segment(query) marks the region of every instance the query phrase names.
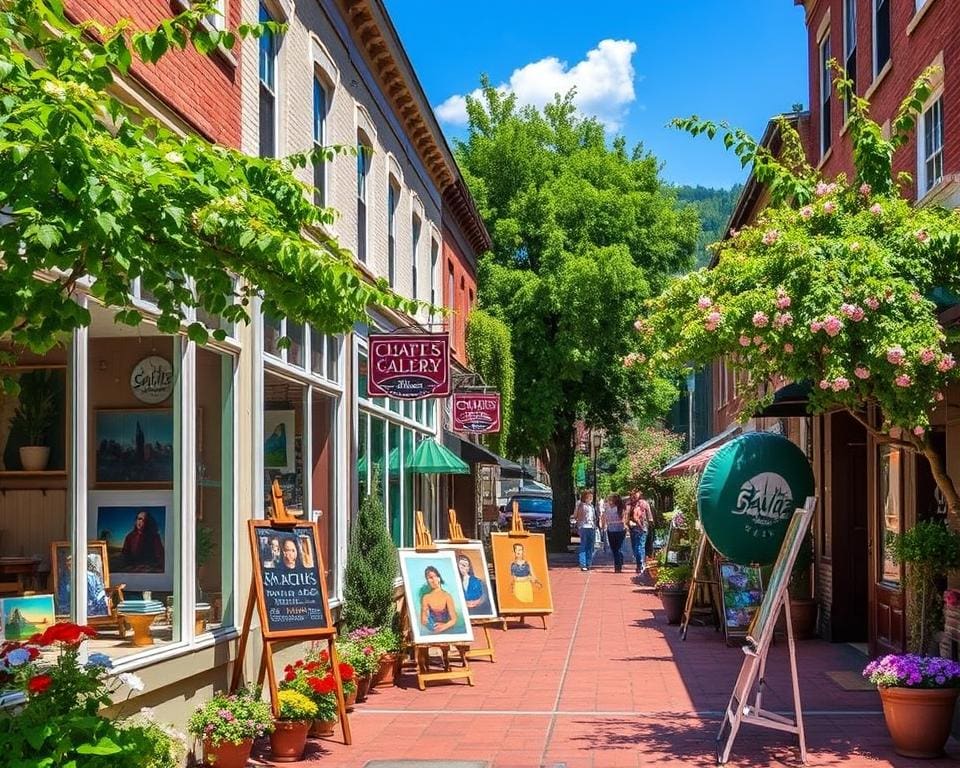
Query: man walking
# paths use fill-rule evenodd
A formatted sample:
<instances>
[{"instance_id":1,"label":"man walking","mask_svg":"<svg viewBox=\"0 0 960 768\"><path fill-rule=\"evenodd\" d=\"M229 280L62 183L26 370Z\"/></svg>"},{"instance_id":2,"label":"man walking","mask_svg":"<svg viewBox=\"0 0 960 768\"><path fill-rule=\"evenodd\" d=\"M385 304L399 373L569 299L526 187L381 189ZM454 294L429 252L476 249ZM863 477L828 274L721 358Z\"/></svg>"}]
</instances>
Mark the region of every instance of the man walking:
<instances>
[{"instance_id":1,"label":"man walking","mask_svg":"<svg viewBox=\"0 0 960 768\"><path fill-rule=\"evenodd\" d=\"M635 561L636 572L641 575L644 571L645 563L646 541L649 533L652 529L653 516L650 504L641 495L639 489L633 489L630 495L628 514L628 527L632 550Z\"/></svg>"}]
</instances>

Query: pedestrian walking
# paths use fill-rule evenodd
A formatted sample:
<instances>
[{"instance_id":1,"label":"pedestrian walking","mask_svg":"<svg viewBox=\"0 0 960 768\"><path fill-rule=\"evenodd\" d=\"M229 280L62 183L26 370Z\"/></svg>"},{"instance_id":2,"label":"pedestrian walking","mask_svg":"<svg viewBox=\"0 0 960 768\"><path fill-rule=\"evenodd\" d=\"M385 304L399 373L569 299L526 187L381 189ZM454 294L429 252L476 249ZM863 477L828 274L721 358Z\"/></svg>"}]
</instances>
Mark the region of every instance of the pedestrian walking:
<instances>
[{"instance_id":1,"label":"pedestrian walking","mask_svg":"<svg viewBox=\"0 0 960 768\"><path fill-rule=\"evenodd\" d=\"M593 502L593 495L591 491L583 491L580 495L580 500L575 507L575 520L579 535L579 542L578 559L581 571L587 571L592 563L596 538L596 533L598 522L596 511Z\"/></svg>"},{"instance_id":2,"label":"pedestrian walking","mask_svg":"<svg viewBox=\"0 0 960 768\"><path fill-rule=\"evenodd\" d=\"M646 545L648 536L652 533L653 515L649 502L641 496L639 489L634 489L631 493L628 509L627 524L630 537L631 547L635 561L636 572L641 575L645 569Z\"/></svg>"},{"instance_id":3,"label":"pedestrian walking","mask_svg":"<svg viewBox=\"0 0 960 768\"><path fill-rule=\"evenodd\" d=\"M622 498L616 494L611 494L608 498L604 507L601 524L606 531L609 545L613 555L615 572L622 572L623 562L622 545L626 535L625 524L625 507Z\"/></svg>"}]
</instances>

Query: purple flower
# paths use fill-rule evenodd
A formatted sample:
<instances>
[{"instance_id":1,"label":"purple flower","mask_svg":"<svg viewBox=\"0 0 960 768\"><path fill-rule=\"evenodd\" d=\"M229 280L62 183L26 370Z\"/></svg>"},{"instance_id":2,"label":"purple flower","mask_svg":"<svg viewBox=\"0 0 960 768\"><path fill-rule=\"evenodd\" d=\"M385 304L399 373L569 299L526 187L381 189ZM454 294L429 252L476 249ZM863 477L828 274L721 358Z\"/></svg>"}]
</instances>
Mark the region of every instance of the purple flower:
<instances>
[{"instance_id":1,"label":"purple flower","mask_svg":"<svg viewBox=\"0 0 960 768\"><path fill-rule=\"evenodd\" d=\"M873 683L881 687L906 687L929 688L960 687L960 663L939 657L930 657L913 654L888 655L870 662L863 671L863 675Z\"/></svg>"}]
</instances>

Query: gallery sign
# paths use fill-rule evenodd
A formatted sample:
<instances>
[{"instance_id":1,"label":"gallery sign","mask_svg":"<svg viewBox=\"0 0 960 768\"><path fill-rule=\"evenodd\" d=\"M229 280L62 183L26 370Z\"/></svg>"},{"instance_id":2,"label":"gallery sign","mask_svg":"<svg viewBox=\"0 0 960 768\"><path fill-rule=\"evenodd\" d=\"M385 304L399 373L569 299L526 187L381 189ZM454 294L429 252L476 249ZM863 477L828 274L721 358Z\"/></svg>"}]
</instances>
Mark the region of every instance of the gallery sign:
<instances>
[{"instance_id":1,"label":"gallery sign","mask_svg":"<svg viewBox=\"0 0 960 768\"><path fill-rule=\"evenodd\" d=\"M475 434L497 433L501 430L500 393L480 393L458 392L453 395L452 411L453 415L453 430L457 432Z\"/></svg>"},{"instance_id":2,"label":"gallery sign","mask_svg":"<svg viewBox=\"0 0 960 768\"><path fill-rule=\"evenodd\" d=\"M136 364L131 374L130 385L134 395L143 402L151 404L161 403L170 397L174 385L173 368L170 362L161 356L148 356Z\"/></svg>"},{"instance_id":3,"label":"gallery sign","mask_svg":"<svg viewBox=\"0 0 960 768\"><path fill-rule=\"evenodd\" d=\"M388 397L408 400L447 397L450 392L449 336L445 333L427 334L393 334L369 335L369 362L367 394L372 397Z\"/></svg>"}]
</instances>

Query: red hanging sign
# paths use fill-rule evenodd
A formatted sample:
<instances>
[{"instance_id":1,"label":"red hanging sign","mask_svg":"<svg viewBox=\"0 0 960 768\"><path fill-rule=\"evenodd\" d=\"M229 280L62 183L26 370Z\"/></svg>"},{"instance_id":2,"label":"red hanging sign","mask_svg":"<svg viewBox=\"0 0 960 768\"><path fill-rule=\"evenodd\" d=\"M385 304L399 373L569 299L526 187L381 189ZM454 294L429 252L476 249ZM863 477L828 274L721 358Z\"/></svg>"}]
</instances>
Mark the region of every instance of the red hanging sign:
<instances>
[{"instance_id":1,"label":"red hanging sign","mask_svg":"<svg viewBox=\"0 0 960 768\"><path fill-rule=\"evenodd\" d=\"M497 433L501 430L500 393L480 393L458 392L453 395L452 409L453 415L453 431L474 434Z\"/></svg>"},{"instance_id":2,"label":"red hanging sign","mask_svg":"<svg viewBox=\"0 0 960 768\"><path fill-rule=\"evenodd\" d=\"M450 393L449 336L445 333L426 334L385 334L369 336L369 367L367 383L367 394L371 397L388 397L407 400L447 397Z\"/></svg>"}]
</instances>

